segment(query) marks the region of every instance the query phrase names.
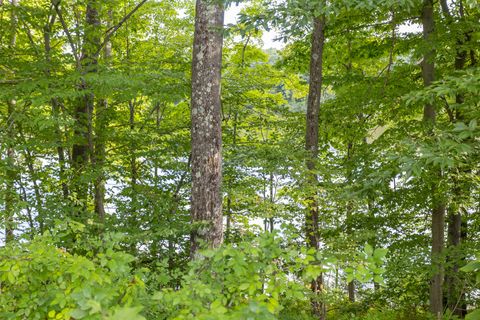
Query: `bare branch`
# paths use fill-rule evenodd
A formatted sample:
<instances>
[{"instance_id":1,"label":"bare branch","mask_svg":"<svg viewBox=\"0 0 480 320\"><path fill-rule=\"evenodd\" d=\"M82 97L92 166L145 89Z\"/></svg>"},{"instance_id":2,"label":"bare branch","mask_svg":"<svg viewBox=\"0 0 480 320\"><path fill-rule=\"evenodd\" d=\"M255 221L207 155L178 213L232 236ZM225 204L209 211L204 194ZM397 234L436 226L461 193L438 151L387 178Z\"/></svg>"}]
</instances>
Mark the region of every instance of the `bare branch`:
<instances>
[{"instance_id":1,"label":"bare branch","mask_svg":"<svg viewBox=\"0 0 480 320\"><path fill-rule=\"evenodd\" d=\"M442 96L442 98L445 103L445 108L449 117L450 122L455 122L455 117L449 104L445 96Z\"/></svg>"},{"instance_id":2,"label":"bare branch","mask_svg":"<svg viewBox=\"0 0 480 320\"><path fill-rule=\"evenodd\" d=\"M80 61L75 44L71 35L61 12L60 7L59 9L60 0L52 0L52 5L53 5L58 16L64 31L66 35L74 57L75 59L78 70L82 69L81 68L81 64Z\"/></svg>"},{"instance_id":3,"label":"bare branch","mask_svg":"<svg viewBox=\"0 0 480 320\"><path fill-rule=\"evenodd\" d=\"M149 0L143 0L133 8L128 14L124 16L120 22L116 25L108 29L105 37L103 41L97 49L97 50L94 55L95 56L99 55L100 52L103 48L109 41L110 39L113 35L130 17L144 4Z\"/></svg>"}]
</instances>

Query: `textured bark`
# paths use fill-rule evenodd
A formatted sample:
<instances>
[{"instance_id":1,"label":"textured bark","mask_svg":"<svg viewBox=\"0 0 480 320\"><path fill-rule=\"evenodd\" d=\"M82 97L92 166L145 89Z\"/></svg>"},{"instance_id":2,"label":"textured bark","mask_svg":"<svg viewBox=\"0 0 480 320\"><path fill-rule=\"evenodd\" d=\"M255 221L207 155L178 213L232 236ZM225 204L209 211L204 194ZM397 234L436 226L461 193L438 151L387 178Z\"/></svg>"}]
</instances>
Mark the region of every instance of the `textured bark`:
<instances>
[{"instance_id":1,"label":"textured bark","mask_svg":"<svg viewBox=\"0 0 480 320\"><path fill-rule=\"evenodd\" d=\"M325 23L325 18L322 16L314 19L314 28L312 38L310 61L310 78L308 99L307 103L306 126L306 142L305 146L307 153L306 168L307 166L307 181L311 190L316 190L318 178L315 172L319 149L319 119L323 70L323 51L325 39L324 31ZM312 193L307 199L307 209L305 221L306 238L308 247L318 249L319 245L319 215L316 191L312 191ZM320 319L325 319L325 304L314 298L312 301L312 308L315 315ZM312 291L317 295L321 295L323 291L323 277L321 274L316 280L312 281L311 286Z\"/></svg>"},{"instance_id":2,"label":"textured bark","mask_svg":"<svg viewBox=\"0 0 480 320\"><path fill-rule=\"evenodd\" d=\"M445 206L435 186L435 182L430 186L432 202L431 206L432 224L431 228L432 236L432 246L431 257L433 273L430 286L430 305L431 311L437 319L441 319L443 314L443 271L444 263L442 257L444 245ZM424 0L422 15L422 20L424 40L430 48L424 55L422 66L422 75L425 88L431 84L435 78L435 71L434 62L435 52L432 45L432 36L435 27L434 16L433 0ZM435 107L429 103L424 106L424 121L430 136L434 134L432 129L435 124L436 116ZM434 176L432 180L436 180L441 176L441 172L433 172Z\"/></svg>"},{"instance_id":3,"label":"textured bark","mask_svg":"<svg viewBox=\"0 0 480 320\"><path fill-rule=\"evenodd\" d=\"M349 301L351 302L355 302L355 284L353 280L349 282L347 286Z\"/></svg>"},{"instance_id":4,"label":"textured bark","mask_svg":"<svg viewBox=\"0 0 480 320\"><path fill-rule=\"evenodd\" d=\"M83 176L86 172L93 149L92 132L92 117L94 105L94 96L90 93L84 93L78 101L74 110L74 144L72 148L72 166L74 173L74 189L77 199L81 205L80 211L85 211L87 206L88 186L89 184ZM99 30L100 26L100 22L98 12L98 1L94 0L87 1L84 41L80 61L82 74L94 73L97 71L98 57L95 53L100 44ZM88 89L86 81L82 79L79 90L84 91ZM76 212L77 215L81 212Z\"/></svg>"},{"instance_id":5,"label":"textured bark","mask_svg":"<svg viewBox=\"0 0 480 320\"><path fill-rule=\"evenodd\" d=\"M191 112L192 130L191 134L192 152L192 188L191 211L192 224L191 241L191 257L194 258L201 246L212 247L218 247L222 242L223 238L221 186L222 176L221 171L222 167L221 104L220 96L224 9L221 1L197 0L196 9L192 72L192 89Z\"/></svg>"}]
</instances>

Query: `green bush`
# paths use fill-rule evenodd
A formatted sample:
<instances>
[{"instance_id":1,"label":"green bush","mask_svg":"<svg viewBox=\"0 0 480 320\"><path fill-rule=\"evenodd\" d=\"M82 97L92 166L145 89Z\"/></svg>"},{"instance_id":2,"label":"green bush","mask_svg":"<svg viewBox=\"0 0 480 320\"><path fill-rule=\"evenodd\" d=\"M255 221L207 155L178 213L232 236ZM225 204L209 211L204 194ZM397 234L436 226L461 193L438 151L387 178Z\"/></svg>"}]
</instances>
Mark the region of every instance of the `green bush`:
<instances>
[{"instance_id":1,"label":"green bush","mask_svg":"<svg viewBox=\"0 0 480 320\"><path fill-rule=\"evenodd\" d=\"M133 261L133 256L114 250L115 241L106 241L97 251L82 255L71 253L58 246L51 235L44 235L36 238L28 243L15 243L0 249L0 319L118 319L145 319L138 314L141 308L138 302L144 291L144 284L140 273L133 273L129 263Z\"/></svg>"},{"instance_id":2,"label":"green bush","mask_svg":"<svg viewBox=\"0 0 480 320\"><path fill-rule=\"evenodd\" d=\"M473 283L477 284L476 285L480 284L480 254L478 254L475 260L470 261L468 264L461 268L461 271L469 273L473 275L474 277ZM476 309L471 312L467 315L465 319L468 320L480 320L480 309Z\"/></svg>"},{"instance_id":3,"label":"green bush","mask_svg":"<svg viewBox=\"0 0 480 320\"><path fill-rule=\"evenodd\" d=\"M307 320L309 307L305 308L309 301L310 291L307 284L322 271L322 266L316 260L314 251L300 250L283 246L279 238L268 234L260 236L251 242L244 242L233 245L226 245L215 251L206 251L202 252L202 258L192 263L189 273L184 277L181 290L164 289L154 295L154 299L158 302L157 319L277 319L288 304L288 313L293 313ZM285 313L283 319L289 319Z\"/></svg>"},{"instance_id":4,"label":"green bush","mask_svg":"<svg viewBox=\"0 0 480 320\"><path fill-rule=\"evenodd\" d=\"M134 271L134 257L119 250L121 236L105 233L98 236L93 235L82 225L71 221L56 229L52 233L37 237L31 241L13 243L0 249L0 319L113 319L117 320L164 319L196 319L215 320L257 319L308 320L313 319L310 313L312 298L328 300L328 296L313 296L309 283L338 263L336 259L322 256L315 250L285 244L285 239L273 233L266 233L247 241L234 244L226 244L216 250L203 250L199 258L189 264L181 282L174 286L168 281L169 265L159 260L154 272L144 269ZM367 247L365 252L360 254L352 273L359 279L373 279L377 272L383 256L374 259L376 253Z\"/></svg>"}]
</instances>

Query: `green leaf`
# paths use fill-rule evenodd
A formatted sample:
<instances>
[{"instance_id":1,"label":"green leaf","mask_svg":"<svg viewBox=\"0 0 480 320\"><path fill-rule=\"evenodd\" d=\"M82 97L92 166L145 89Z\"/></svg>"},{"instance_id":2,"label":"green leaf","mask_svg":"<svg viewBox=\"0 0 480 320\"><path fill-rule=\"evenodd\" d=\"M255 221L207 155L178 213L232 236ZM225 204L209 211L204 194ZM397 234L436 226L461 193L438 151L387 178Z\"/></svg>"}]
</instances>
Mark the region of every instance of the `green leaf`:
<instances>
[{"instance_id":1,"label":"green leaf","mask_svg":"<svg viewBox=\"0 0 480 320\"><path fill-rule=\"evenodd\" d=\"M366 243L365 246L364 250L365 252L368 256L372 256L374 251L372 246L368 243Z\"/></svg>"},{"instance_id":2,"label":"green leaf","mask_svg":"<svg viewBox=\"0 0 480 320\"><path fill-rule=\"evenodd\" d=\"M381 284L383 283L383 277L379 276L380 275L375 275L373 279L374 281L375 282Z\"/></svg>"},{"instance_id":3,"label":"green leaf","mask_svg":"<svg viewBox=\"0 0 480 320\"><path fill-rule=\"evenodd\" d=\"M243 283L239 286L239 290L243 291L248 289L250 287L250 283Z\"/></svg>"},{"instance_id":4,"label":"green leaf","mask_svg":"<svg viewBox=\"0 0 480 320\"><path fill-rule=\"evenodd\" d=\"M106 318L106 320L117 320L121 319L136 320L146 320L146 319L138 313L142 310L138 307L136 308L128 307L124 307L119 309L118 309L111 315Z\"/></svg>"},{"instance_id":5,"label":"green leaf","mask_svg":"<svg viewBox=\"0 0 480 320\"><path fill-rule=\"evenodd\" d=\"M388 249L384 248L378 248L374 251L373 255L375 259L382 260L387 254L388 253Z\"/></svg>"},{"instance_id":6,"label":"green leaf","mask_svg":"<svg viewBox=\"0 0 480 320\"><path fill-rule=\"evenodd\" d=\"M480 261L471 261L466 265L459 269L462 271L465 272L472 272L478 270L480 270Z\"/></svg>"},{"instance_id":7,"label":"green leaf","mask_svg":"<svg viewBox=\"0 0 480 320\"><path fill-rule=\"evenodd\" d=\"M465 320L480 320L480 309L477 309L471 312L466 315Z\"/></svg>"},{"instance_id":8,"label":"green leaf","mask_svg":"<svg viewBox=\"0 0 480 320\"><path fill-rule=\"evenodd\" d=\"M88 312L84 310L77 308L73 310L68 314L72 317L76 319L82 319L88 315Z\"/></svg>"},{"instance_id":9,"label":"green leaf","mask_svg":"<svg viewBox=\"0 0 480 320\"><path fill-rule=\"evenodd\" d=\"M97 313L99 313L101 310L102 309L100 303L94 300L88 300L87 302L87 306L91 307L90 308L89 314L91 315Z\"/></svg>"}]
</instances>

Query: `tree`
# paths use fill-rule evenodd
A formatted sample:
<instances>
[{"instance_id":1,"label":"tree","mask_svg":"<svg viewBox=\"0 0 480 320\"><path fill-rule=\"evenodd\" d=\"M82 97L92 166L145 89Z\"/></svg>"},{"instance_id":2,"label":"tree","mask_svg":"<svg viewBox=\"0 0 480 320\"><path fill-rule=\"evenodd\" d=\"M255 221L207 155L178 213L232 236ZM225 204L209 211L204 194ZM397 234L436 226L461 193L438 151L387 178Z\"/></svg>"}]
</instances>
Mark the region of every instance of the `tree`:
<instances>
[{"instance_id":1,"label":"tree","mask_svg":"<svg viewBox=\"0 0 480 320\"><path fill-rule=\"evenodd\" d=\"M445 291L444 303L454 315L461 317L465 317L467 307L461 281L459 270L459 266L463 259L462 246L466 239L467 233L468 223L466 214L461 209L463 202L467 201L470 185L469 181L464 178L462 180L462 175L468 177L471 172L471 167L467 166L464 168L460 169L458 174L452 177L453 183L452 190L454 197L449 205L447 219L448 223L447 250L447 266L445 272ZM463 1L459 1L456 5L457 16L453 15L446 0L442 0L440 3L445 23L447 27L447 31L451 38L451 43L455 46L454 67L455 71L461 71L466 67L468 55L467 49L464 47L469 45L471 41L471 28L463 26L468 26L468 18L465 14L465 10ZM457 93L455 96L455 107L451 108L447 102L446 107L450 122L455 123L463 122L471 120L465 118L464 102L465 98L463 93ZM475 59L474 55L470 55L470 65L475 66ZM457 35L457 30L460 31Z\"/></svg>"},{"instance_id":2,"label":"tree","mask_svg":"<svg viewBox=\"0 0 480 320\"><path fill-rule=\"evenodd\" d=\"M443 314L443 272L444 264L442 261L442 255L444 244L445 206L442 197L439 193L437 185L438 179L441 174L438 170L434 169L432 182L430 186L431 190L431 210L432 222L431 226L432 236L432 248L431 257L433 273L430 290L430 300L431 310L437 319L441 319ZM434 66L435 53L433 46L432 39L435 28L433 0L425 0L423 4L422 15L422 22L424 39L429 47L423 57L422 66L422 75L424 84L426 87L430 86L435 79L435 64ZM426 103L424 109L424 121L429 135L433 135L433 129L436 119L436 113L435 106L431 103Z\"/></svg>"},{"instance_id":3,"label":"tree","mask_svg":"<svg viewBox=\"0 0 480 320\"><path fill-rule=\"evenodd\" d=\"M84 76L97 72L98 59L99 55L97 51L100 44L100 31L99 2L95 0L89 0L86 5L83 45L77 67L82 76L80 80L79 89L82 93L79 98L74 109L74 117L75 121L74 130L74 143L72 149L72 167L74 176L73 180L74 186L73 190L75 191L77 199L81 206L80 211L75 213L80 219L85 212L87 205L89 183L85 176L88 175L87 171L93 152L93 131L94 94L88 91L88 83Z\"/></svg>"},{"instance_id":4,"label":"tree","mask_svg":"<svg viewBox=\"0 0 480 320\"><path fill-rule=\"evenodd\" d=\"M196 4L195 25L192 68L191 124L192 158L192 188L191 211L192 224L191 243L191 256L195 257L198 253L199 248L204 245L208 247L218 247L223 241L222 198L220 190L222 179L222 142L221 119L221 104L220 97L224 11L223 4L219 1L197 0Z\"/></svg>"},{"instance_id":5,"label":"tree","mask_svg":"<svg viewBox=\"0 0 480 320\"><path fill-rule=\"evenodd\" d=\"M308 247L318 250L319 246L319 216L316 190L318 183L317 175L315 172L318 155L319 137L319 118L322 88L323 49L325 41L325 36L324 32L325 26L325 16L314 17L314 26L312 36L312 42L310 58L310 76L309 91L307 104L306 125L306 137L305 148L307 152L307 158L306 162L307 170L307 178L312 194L307 200L307 212L305 220L305 224L307 243ZM325 307L323 302L313 301L313 312L321 319L325 319ZM322 274L311 283L312 289L317 295L323 293L323 283Z\"/></svg>"},{"instance_id":6,"label":"tree","mask_svg":"<svg viewBox=\"0 0 480 320\"><path fill-rule=\"evenodd\" d=\"M5 211L4 218L5 216L5 243L11 242L14 238L15 223L14 221L16 193L15 188L15 182L17 175L15 165L16 159L14 146L15 136L15 131L16 103L15 99L11 98L7 101L7 148L6 157L7 161L6 176ZM15 48L17 41L17 31L18 19L16 11L16 7L18 6L18 0L11 0L12 9L10 19L11 19L9 49L13 51Z\"/></svg>"}]
</instances>

